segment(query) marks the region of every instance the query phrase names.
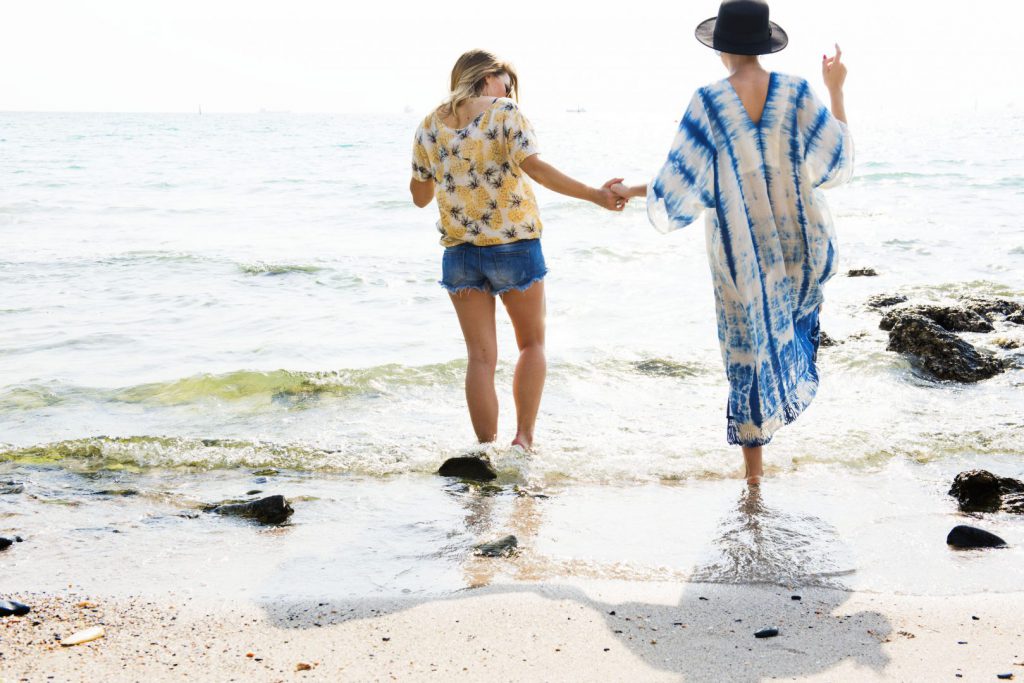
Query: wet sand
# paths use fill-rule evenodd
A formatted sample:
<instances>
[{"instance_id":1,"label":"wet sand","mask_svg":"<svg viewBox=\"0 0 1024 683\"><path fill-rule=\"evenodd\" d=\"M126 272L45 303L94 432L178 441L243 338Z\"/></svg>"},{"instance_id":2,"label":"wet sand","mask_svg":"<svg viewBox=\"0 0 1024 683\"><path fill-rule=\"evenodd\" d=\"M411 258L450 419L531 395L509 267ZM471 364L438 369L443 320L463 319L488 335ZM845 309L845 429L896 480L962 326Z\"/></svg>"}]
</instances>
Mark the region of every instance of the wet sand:
<instances>
[{"instance_id":1,"label":"wet sand","mask_svg":"<svg viewBox=\"0 0 1024 683\"><path fill-rule=\"evenodd\" d=\"M36 607L28 616L0 620L0 672L4 681L165 680L643 680L755 681L773 678L831 681L920 680L995 680L1002 672L1024 678L1024 639L1020 627L1024 593L929 597L851 593L829 589L802 589L796 602L792 592L778 587L602 581L562 583L513 583L468 590L442 599L241 602L167 596L114 598L70 592L22 596ZM56 638L99 623L105 627L106 637L88 644L62 648ZM768 626L780 630L776 638L755 639L752 633Z\"/></svg>"}]
</instances>

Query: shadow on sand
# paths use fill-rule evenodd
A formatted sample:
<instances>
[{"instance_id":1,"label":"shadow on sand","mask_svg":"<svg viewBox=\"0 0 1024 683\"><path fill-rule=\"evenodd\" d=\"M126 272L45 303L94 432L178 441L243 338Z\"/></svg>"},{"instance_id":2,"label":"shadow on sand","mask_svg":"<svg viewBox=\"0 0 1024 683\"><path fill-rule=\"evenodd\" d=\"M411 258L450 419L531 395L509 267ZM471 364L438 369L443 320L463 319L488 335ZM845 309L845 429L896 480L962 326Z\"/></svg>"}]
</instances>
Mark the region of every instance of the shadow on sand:
<instances>
[{"instance_id":1,"label":"shadow on sand","mask_svg":"<svg viewBox=\"0 0 1024 683\"><path fill-rule=\"evenodd\" d=\"M610 636L651 668L682 676L684 680L758 681L778 677L799 677L820 674L847 660L881 673L889 661L881 646L893 629L885 616L876 612L844 613L843 606L851 594L842 588L841 577L851 571L836 532L819 518L796 515L766 506L758 487L743 490L736 505L720 523L718 533L707 549L706 558L684 579L673 580L681 592L678 602L605 600L604 593L635 595L598 582L608 590L582 584L573 564L530 557L529 548L542 523L543 499L520 494L504 529L515 532L526 552L517 557L499 559L475 557L464 544L460 550L466 588L453 593L320 601L273 601L262 605L270 621L281 629L305 629L377 618L429 603L458 601L496 595L535 595L551 601L571 601L591 612L591 619L603 621ZM464 489L465 529L486 540L496 531L493 488L490 493ZM778 628L778 637L755 640L754 632L764 628ZM494 628L507 631L524 628L524 624L502 623L496 614ZM428 636L437 640L438 651L453 648L442 632ZM602 578L631 578L611 572ZM498 584L495 577L512 580Z\"/></svg>"}]
</instances>

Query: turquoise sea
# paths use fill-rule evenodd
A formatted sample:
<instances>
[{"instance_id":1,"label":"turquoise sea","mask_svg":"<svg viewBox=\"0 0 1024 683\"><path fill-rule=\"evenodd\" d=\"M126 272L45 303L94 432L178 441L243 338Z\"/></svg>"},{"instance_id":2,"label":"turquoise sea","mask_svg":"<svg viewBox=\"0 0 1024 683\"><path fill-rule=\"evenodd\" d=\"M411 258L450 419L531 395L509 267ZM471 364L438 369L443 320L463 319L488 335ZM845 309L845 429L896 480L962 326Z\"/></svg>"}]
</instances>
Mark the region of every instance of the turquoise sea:
<instances>
[{"instance_id":1,"label":"turquoise sea","mask_svg":"<svg viewBox=\"0 0 1024 683\"><path fill-rule=\"evenodd\" d=\"M453 310L440 286L435 206L418 211L408 198L408 159L418 115L0 113L0 482L22 481L24 493L0 496L0 535L23 534L27 542L0 556L6 586L32 588L71 580L109 586L131 565L127 587L157 585L169 571L199 589L275 592L283 571L313 593L455 590L474 583L464 568L474 543L513 530L525 549L498 571L519 578L577 575L657 579L806 582L882 591L943 593L1017 589L1024 579L1024 520L997 513L983 523L1017 546L988 556L949 552L944 532L963 519L945 492L957 471L981 466L1005 476L1024 477L1024 376L1020 352L998 349L994 338L1024 339L1024 327L964 337L1017 363L1008 372L974 386L934 383L893 352L866 298L887 291L937 303L976 293L1024 300L1024 113L1009 112L893 126L851 110L858 162L854 182L827 194L840 238L840 274L827 287L821 326L841 344L820 351L821 389L812 407L765 450L770 475L759 501L743 497L738 450L725 444L726 394L701 224L665 237L650 228L640 202L617 215L539 189L547 264L549 374L532 459L521 461L503 448L514 434L510 387L515 347L509 322L499 317L501 438L491 451L503 474L492 488L446 482L433 475L441 461L474 445L463 396L464 348ZM676 122L567 112L534 117L545 159L595 185L619 173L639 182L659 166ZM190 511L254 490L287 495L296 509L291 525L268 531ZM874 267L879 277L845 277L857 267ZM88 579L68 567L92 566Z\"/></svg>"}]
</instances>

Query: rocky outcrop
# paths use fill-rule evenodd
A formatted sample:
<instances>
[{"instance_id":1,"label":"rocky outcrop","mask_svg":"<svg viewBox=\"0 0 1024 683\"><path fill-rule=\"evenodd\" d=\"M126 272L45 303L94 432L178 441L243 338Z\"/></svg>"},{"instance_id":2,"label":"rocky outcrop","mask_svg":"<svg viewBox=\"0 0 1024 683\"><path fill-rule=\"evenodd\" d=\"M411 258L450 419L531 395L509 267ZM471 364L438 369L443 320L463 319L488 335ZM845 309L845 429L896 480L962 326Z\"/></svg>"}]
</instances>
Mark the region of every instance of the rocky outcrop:
<instances>
[{"instance_id":1,"label":"rocky outcrop","mask_svg":"<svg viewBox=\"0 0 1024 683\"><path fill-rule=\"evenodd\" d=\"M860 268L858 269L852 269L847 272L847 277L874 277L879 275L873 268Z\"/></svg>"},{"instance_id":2,"label":"rocky outcrop","mask_svg":"<svg viewBox=\"0 0 1024 683\"><path fill-rule=\"evenodd\" d=\"M1024 323L1024 304L1010 300L990 297L962 297L964 307L989 320L1000 319L1019 325Z\"/></svg>"},{"instance_id":3,"label":"rocky outcrop","mask_svg":"<svg viewBox=\"0 0 1024 683\"><path fill-rule=\"evenodd\" d=\"M869 307L877 309L890 307L908 301L906 296L899 294L885 294L883 293L869 297L865 304Z\"/></svg>"},{"instance_id":4,"label":"rocky outcrop","mask_svg":"<svg viewBox=\"0 0 1024 683\"><path fill-rule=\"evenodd\" d=\"M937 379L964 382L975 382L987 379L1004 371L1006 366L1002 360L981 352L972 345L948 331L931 320L921 315L905 314L899 317L890 331L887 350L908 354L914 357L926 371Z\"/></svg>"},{"instance_id":5,"label":"rocky outcrop","mask_svg":"<svg viewBox=\"0 0 1024 683\"><path fill-rule=\"evenodd\" d=\"M255 501L224 504L213 507L208 511L219 515L240 517L254 520L264 524L280 524L284 522L295 512L282 495L273 495Z\"/></svg>"},{"instance_id":6,"label":"rocky outcrop","mask_svg":"<svg viewBox=\"0 0 1024 683\"><path fill-rule=\"evenodd\" d=\"M961 512L994 512L999 510L1024 513L1024 482L1008 477L1000 477L986 470L972 470L958 473L948 493L957 499Z\"/></svg>"},{"instance_id":7,"label":"rocky outcrop","mask_svg":"<svg viewBox=\"0 0 1024 683\"><path fill-rule=\"evenodd\" d=\"M993 331L993 326L987 319L975 311L960 307L954 306L922 305L915 305L893 309L884 314L879 325L880 329L890 331L900 319L910 316L920 316L928 319L950 332L974 332L985 333Z\"/></svg>"}]
</instances>

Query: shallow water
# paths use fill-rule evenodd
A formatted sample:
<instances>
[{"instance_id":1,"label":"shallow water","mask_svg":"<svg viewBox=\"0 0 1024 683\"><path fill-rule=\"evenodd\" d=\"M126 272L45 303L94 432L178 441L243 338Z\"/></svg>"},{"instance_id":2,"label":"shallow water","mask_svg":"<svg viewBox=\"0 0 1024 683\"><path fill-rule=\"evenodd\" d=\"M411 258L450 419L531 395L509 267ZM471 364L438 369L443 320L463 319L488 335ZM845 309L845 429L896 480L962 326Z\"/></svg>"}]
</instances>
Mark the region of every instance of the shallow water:
<instances>
[{"instance_id":1,"label":"shallow water","mask_svg":"<svg viewBox=\"0 0 1024 683\"><path fill-rule=\"evenodd\" d=\"M433 207L419 212L407 200L405 173L415 116L4 114L0 120L0 476L24 480L41 498L0 499L0 531L52 540L30 546L50 579L77 551L111 559L124 547L121 535L72 529L127 525L138 557L162 556L166 542L217 576L215 557L281 556L318 587L333 573L363 591L378 560L391 587L465 586L467 547L479 536L465 510L484 504L429 477L443 458L463 452L473 441L462 397L463 347L452 308L437 283L440 258ZM1019 145L1024 118L1011 112L984 120L950 119L931 129L855 125L859 173L851 185L828 193L841 241L840 270L871 265L879 278L837 277L827 286L822 328L843 343L820 351L822 390L802 419L781 431L765 455L773 478L757 513L769 522L757 536L742 513L735 481L739 457L724 441L725 387L700 225L665 238L650 229L640 204L617 216L540 191L547 257L550 367L529 482L551 496L533 503L544 521L513 572L605 574L617 563L640 577L837 582L849 587L939 593L1004 588L1023 577L999 566L1014 550L974 557L948 553L940 539L957 516L944 492L956 471L980 465L1008 476L1024 476L1024 372L1018 367L974 387L933 383L886 347L867 297L894 290L931 302L974 293L1024 299L1024 156ZM618 172L639 180L656 167L676 124L658 120L625 129L612 119L567 114L534 121L549 161L595 183ZM245 493L253 469L280 467L288 484L272 491L299 497L295 526L262 532L224 520L182 520L171 510ZM499 317L502 442L510 438L513 343L510 325ZM88 486L108 478L152 494L125 498L91 495ZM506 489L485 497L490 515L509 517L523 499ZM964 336L1020 363L1023 354L995 349L994 337L1024 338L1024 329L1002 326L996 334ZM327 537L369 548L339 564ZM895 544L919 551L922 564L889 561ZM1020 537L1018 521L995 516L984 523ZM453 551L436 556L444 534L453 534ZM413 571L399 559L420 557ZM794 562L806 576L786 576Z\"/></svg>"},{"instance_id":2,"label":"shallow water","mask_svg":"<svg viewBox=\"0 0 1024 683\"><path fill-rule=\"evenodd\" d=\"M945 535L953 525L980 523L957 511L946 491L954 467L892 460L885 465L836 479L828 466L818 466L772 481L753 493L731 480L700 480L671 484L608 485L565 482L544 487L531 480L529 463L510 463L494 485L478 486L422 475L380 477L288 471L258 475L236 469L202 472L76 472L52 466L3 466L0 477L31 480L23 494L0 496L0 530L20 530L26 538L0 556L6 587L42 591L71 584L87 592L131 594L160 592L172 583L176 592L237 599L390 597L399 595L436 596L497 583L586 579L729 583L765 583L915 595L939 595L1019 591L1024 574L1024 519L1008 514L987 515L981 524L1009 541L1009 549L959 552L945 546ZM285 494L297 511L285 526L267 527L202 511L207 503L259 497L273 492ZM519 553L503 560L474 557L474 546L512 533L519 539Z\"/></svg>"}]
</instances>

